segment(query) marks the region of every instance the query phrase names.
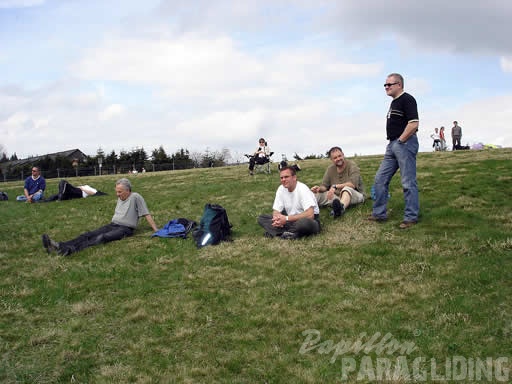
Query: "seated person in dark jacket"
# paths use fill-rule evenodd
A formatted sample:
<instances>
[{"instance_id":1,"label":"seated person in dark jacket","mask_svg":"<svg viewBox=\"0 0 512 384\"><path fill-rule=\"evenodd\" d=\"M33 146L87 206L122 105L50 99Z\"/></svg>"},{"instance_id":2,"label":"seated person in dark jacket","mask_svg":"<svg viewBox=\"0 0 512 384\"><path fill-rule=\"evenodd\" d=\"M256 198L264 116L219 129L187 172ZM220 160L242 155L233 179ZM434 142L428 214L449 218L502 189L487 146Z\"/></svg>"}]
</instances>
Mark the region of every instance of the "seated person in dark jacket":
<instances>
[{"instance_id":1,"label":"seated person in dark jacket","mask_svg":"<svg viewBox=\"0 0 512 384\"><path fill-rule=\"evenodd\" d=\"M46 183L45 179L41 175L39 167L34 166L32 169L32 176L27 177L24 184L24 195L17 196L17 201L25 201L29 203L37 202L42 200L44 196L44 192L46 188Z\"/></svg>"},{"instance_id":2,"label":"seated person in dark jacket","mask_svg":"<svg viewBox=\"0 0 512 384\"><path fill-rule=\"evenodd\" d=\"M79 198L85 198L90 196L94 196L107 195L105 193L87 185L81 185L77 187L74 186L65 180L62 180L59 182L58 193L49 197L45 200L46 202L60 200L67 200Z\"/></svg>"}]
</instances>

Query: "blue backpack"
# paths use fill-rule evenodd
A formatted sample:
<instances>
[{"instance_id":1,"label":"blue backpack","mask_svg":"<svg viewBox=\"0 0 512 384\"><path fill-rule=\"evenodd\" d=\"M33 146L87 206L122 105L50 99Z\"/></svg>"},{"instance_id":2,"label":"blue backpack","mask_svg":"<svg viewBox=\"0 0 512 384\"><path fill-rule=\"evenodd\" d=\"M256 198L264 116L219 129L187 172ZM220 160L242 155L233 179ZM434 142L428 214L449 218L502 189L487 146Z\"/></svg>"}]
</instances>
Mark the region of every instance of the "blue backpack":
<instances>
[{"instance_id":1,"label":"blue backpack","mask_svg":"<svg viewBox=\"0 0 512 384\"><path fill-rule=\"evenodd\" d=\"M169 221L163 228L155 232L151 237L159 236L157 237L176 238L181 238L186 239L189 232L197 225L195 221L189 220L185 218L174 219Z\"/></svg>"}]
</instances>

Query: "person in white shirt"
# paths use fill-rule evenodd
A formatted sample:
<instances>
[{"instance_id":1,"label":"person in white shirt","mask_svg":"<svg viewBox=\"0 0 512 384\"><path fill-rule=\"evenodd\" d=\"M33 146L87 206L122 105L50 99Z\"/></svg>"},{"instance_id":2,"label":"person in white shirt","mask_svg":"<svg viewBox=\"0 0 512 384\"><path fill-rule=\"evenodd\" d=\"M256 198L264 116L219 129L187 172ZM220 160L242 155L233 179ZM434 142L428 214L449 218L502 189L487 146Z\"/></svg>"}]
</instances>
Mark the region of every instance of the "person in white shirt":
<instances>
[{"instance_id":1,"label":"person in white shirt","mask_svg":"<svg viewBox=\"0 0 512 384\"><path fill-rule=\"evenodd\" d=\"M293 166L288 166L280 169L280 176L281 184L276 192L272 215L260 215L257 222L264 228L266 237L279 237L283 239L294 239L306 236L318 234L321 229L319 218L319 209L316 198L308 186L297 180L296 172Z\"/></svg>"},{"instance_id":2,"label":"person in white shirt","mask_svg":"<svg viewBox=\"0 0 512 384\"><path fill-rule=\"evenodd\" d=\"M435 128L435 129L434 133L429 136L433 139L433 144L432 146L436 152L441 150L441 137L438 128Z\"/></svg>"}]
</instances>

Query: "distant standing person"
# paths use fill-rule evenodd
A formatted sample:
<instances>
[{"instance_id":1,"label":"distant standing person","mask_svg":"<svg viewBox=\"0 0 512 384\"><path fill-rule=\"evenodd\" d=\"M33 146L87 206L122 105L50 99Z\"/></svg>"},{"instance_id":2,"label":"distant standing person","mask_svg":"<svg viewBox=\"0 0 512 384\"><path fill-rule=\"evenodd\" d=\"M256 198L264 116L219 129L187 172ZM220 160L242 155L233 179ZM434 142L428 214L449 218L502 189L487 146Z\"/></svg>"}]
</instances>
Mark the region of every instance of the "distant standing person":
<instances>
[{"instance_id":1,"label":"distant standing person","mask_svg":"<svg viewBox=\"0 0 512 384\"><path fill-rule=\"evenodd\" d=\"M441 143L441 150L444 151L445 151L447 147L446 145L445 132L444 134L445 129L444 126L441 126L439 132L440 139Z\"/></svg>"},{"instance_id":2,"label":"distant standing person","mask_svg":"<svg viewBox=\"0 0 512 384\"><path fill-rule=\"evenodd\" d=\"M57 242L53 240L46 234L42 234L42 243L47 252L54 251L61 255L66 256L92 246L122 239L126 237L132 236L138 224L140 216L145 218L155 233L158 229L152 217L142 196L136 192L132 192L130 180L123 178L116 182L115 191L118 198L117 203L111 223L89 232L83 233L74 239L63 242Z\"/></svg>"},{"instance_id":3,"label":"distant standing person","mask_svg":"<svg viewBox=\"0 0 512 384\"><path fill-rule=\"evenodd\" d=\"M385 154L375 177L375 198L372 213L367 219L371 221L382 222L387 220L387 208L389 183L399 168L405 203L404 217L399 227L403 230L417 224L419 213L419 198L416 174L416 158L419 146L417 135L419 120L416 99L404 91L404 79L399 73L393 73L388 76L384 86L387 95L393 98L387 116L386 128L388 143Z\"/></svg>"},{"instance_id":4,"label":"distant standing person","mask_svg":"<svg viewBox=\"0 0 512 384\"><path fill-rule=\"evenodd\" d=\"M455 150L461 146L462 128L459 126L457 120L452 123L454 124L451 131L452 141L453 146L452 150Z\"/></svg>"},{"instance_id":5,"label":"distant standing person","mask_svg":"<svg viewBox=\"0 0 512 384\"><path fill-rule=\"evenodd\" d=\"M44 196L44 192L46 188L46 183L45 179L41 176L39 167L32 167L32 175L25 179L24 188L24 195L17 196L17 201L25 201L29 203L36 202L42 200Z\"/></svg>"},{"instance_id":6,"label":"distant standing person","mask_svg":"<svg viewBox=\"0 0 512 384\"><path fill-rule=\"evenodd\" d=\"M441 150L441 139L440 135L439 130L438 128L435 128L435 130L431 137L433 140L433 144L432 146L436 152Z\"/></svg>"}]
</instances>

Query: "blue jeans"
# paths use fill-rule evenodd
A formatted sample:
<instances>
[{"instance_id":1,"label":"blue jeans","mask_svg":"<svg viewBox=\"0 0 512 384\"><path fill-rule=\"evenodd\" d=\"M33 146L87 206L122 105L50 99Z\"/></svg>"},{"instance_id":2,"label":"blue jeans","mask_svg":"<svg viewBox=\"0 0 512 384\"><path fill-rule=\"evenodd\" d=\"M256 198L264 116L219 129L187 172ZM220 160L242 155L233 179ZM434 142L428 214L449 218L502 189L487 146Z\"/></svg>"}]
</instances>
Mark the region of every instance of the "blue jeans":
<instances>
[{"instance_id":1,"label":"blue jeans","mask_svg":"<svg viewBox=\"0 0 512 384\"><path fill-rule=\"evenodd\" d=\"M413 135L404 143L400 143L396 140L390 141L386 148L386 152L375 177L375 197L372 215L378 218L387 218L387 208L389 184L396 171L400 168L401 182L403 188L405 204L404 221L417 221L419 213L419 197L416 176L416 157L419 146L417 136Z\"/></svg>"},{"instance_id":2,"label":"blue jeans","mask_svg":"<svg viewBox=\"0 0 512 384\"><path fill-rule=\"evenodd\" d=\"M32 196L32 200L33 202L38 201L43 199L44 195L44 193L42 192L37 192ZM27 199L24 194L19 196L18 195L16 201L27 201Z\"/></svg>"}]
</instances>

